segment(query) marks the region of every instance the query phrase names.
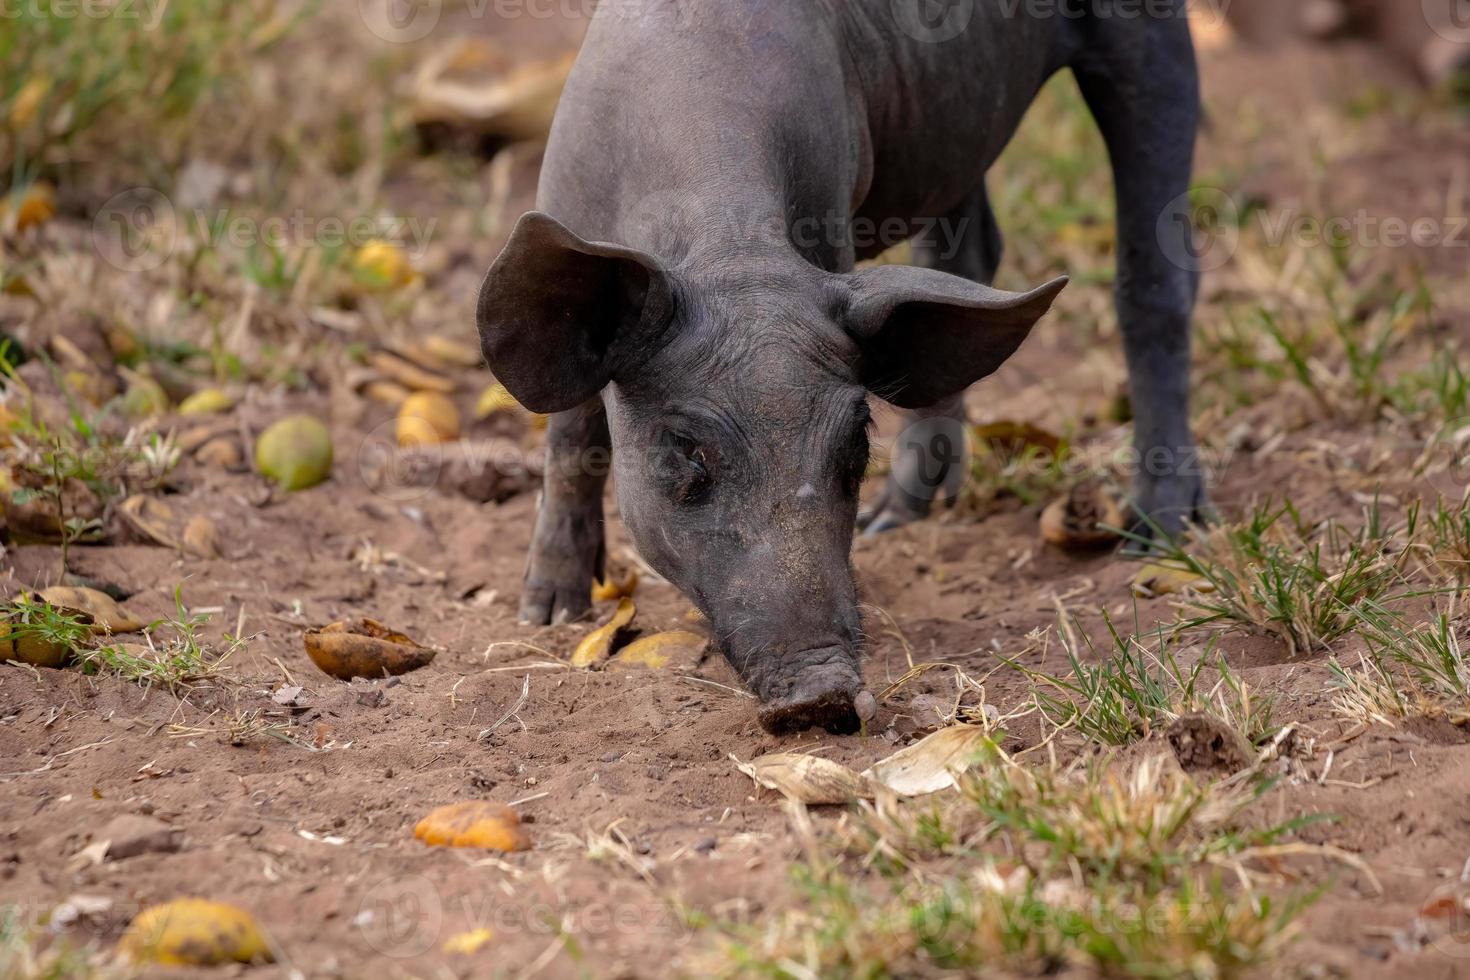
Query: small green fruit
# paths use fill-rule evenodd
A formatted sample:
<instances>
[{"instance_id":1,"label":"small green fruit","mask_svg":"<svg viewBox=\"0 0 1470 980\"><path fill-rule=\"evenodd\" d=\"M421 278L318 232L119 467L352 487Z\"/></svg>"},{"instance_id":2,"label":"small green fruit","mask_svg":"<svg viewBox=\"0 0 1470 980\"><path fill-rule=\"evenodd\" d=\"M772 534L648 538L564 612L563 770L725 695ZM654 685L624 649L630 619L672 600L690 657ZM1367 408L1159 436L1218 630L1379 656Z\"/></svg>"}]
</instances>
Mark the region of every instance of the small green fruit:
<instances>
[{"instance_id":1,"label":"small green fruit","mask_svg":"<svg viewBox=\"0 0 1470 980\"><path fill-rule=\"evenodd\" d=\"M296 415L276 422L264 431L257 440L255 451L256 466L261 474L275 481L285 490L292 491L315 486L330 477L333 463L333 447L328 429L317 419L303 415Z\"/></svg>"}]
</instances>

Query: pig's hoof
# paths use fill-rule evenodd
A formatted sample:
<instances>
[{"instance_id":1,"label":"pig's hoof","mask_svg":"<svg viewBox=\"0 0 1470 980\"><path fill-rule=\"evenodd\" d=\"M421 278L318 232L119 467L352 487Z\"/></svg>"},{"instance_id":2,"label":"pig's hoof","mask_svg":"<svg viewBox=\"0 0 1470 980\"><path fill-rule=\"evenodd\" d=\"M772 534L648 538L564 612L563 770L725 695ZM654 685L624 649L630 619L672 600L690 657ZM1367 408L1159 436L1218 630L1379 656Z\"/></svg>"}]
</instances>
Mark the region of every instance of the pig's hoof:
<instances>
[{"instance_id":1,"label":"pig's hoof","mask_svg":"<svg viewBox=\"0 0 1470 980\"><path fill-rule=\"evenodd\" d=\"M839 662L830 662L805 668L774 697L768 697L761 707L759 718L762 728L774 735L794 734L815 727L821 727L835 734L851 734L860 730L861 720L856 703L862 688L861 679L851 665Z\"/></svg>"},{"instance_id":2,"label":"pig's hoof","mask_svg":"<svg viewBox=\"0 0 1470 980\"><path fill-rule=\"evenodd\" d=\"M527 582L524 588L519 614L520 623L530 625L555 625L579 621L590 614L592 608L590 584L580 589Z\"/></svg>"},{"instance_id":3,"label":"pig's hoof","mask_svg":"<svg viewBox=\"0 0 1470 980\"><path fill-rule=\"evenodd\" d=\"M857 523L858 528L866 536L874 536L922 521L928 515L895 499L886 491L874 502L871 508L860 513Z\"/></svg>"}]
</instances>

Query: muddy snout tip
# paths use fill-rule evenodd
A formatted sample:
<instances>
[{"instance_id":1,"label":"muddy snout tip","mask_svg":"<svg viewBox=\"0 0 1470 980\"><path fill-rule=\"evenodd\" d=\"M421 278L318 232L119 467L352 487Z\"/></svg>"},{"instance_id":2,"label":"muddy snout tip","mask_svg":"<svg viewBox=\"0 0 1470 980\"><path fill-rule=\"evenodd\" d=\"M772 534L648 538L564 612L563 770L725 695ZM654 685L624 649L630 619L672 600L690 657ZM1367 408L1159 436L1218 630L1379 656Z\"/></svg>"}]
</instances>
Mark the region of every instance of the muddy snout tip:
<instances>
[{"instance_id":1,"label":"muddy snout tip","mask_svg":"<svg viewBox=\"0 0 1470 980\"><path fill-rule=\"evenodd\" d=\"M813 651L802 657L808 664L786 675L763 693L759 719L763 729L774 735L793 734L819 726L835 734L853 734L876 714L876 701L871 693L865 690L854 659L848 651L834 648L830 651Z\"/></svg>"}]
</instances>

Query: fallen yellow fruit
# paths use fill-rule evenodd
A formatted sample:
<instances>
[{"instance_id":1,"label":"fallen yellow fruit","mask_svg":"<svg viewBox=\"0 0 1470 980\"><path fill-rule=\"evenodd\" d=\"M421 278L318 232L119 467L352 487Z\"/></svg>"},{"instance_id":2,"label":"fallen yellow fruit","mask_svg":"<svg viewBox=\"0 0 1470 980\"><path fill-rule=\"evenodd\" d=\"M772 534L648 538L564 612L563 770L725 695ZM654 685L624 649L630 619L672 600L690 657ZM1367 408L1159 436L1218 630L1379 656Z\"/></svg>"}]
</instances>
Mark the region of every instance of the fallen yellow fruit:
<instances>
[{"instance_id":1,"label":"fallen yellow fruit","mask_svg":"<svg viewBox=\"0 0 1470 980\"><path fill-rule=\"evenodd\" d=\"M447 954L455 954L470 955L476 952L482 947L494 939L494 933L485 927L452 935L443 945L443 952Z\"/></svg>"},{"instance_id":2,"label":"fallen yellow fruit","mask_svg":"<svg viewBox=\"0 0 1470 980\"><path fill-rule=\"evenodd\" d=\"M528 850L532 847L531 839L521 825L519 815L511 808L484 801L468 801L436 808L415 826L415 837L430 846L444 846L466 848L479 848L506 852Z\"/></svg>"},{"instance_id":3,"label":"fallen yellow fruit","mask_svg":"<svg viewBox=\"0 0 1470 980\"><path fill-rule=\"evenodd\" d=\"M151 962L165 965L210 966L231 962L268 963L274 960L269 942L250 914L232 905L198 898L185 898L148 908L135 918L119 941L119 951L136 963Z\"/></svg>"},{"instance_id":4,"label":"fallen yellow fruit","mask_svg":"<svg viewBox=\"0 0 1470 980\"><path fill-rule=\"evenodd\" d=\"M312 487L326 480L332 474L333 448L330 433L320 421L309 416L297 415L278 421L263 432L257 440L255 453L256 465L261 474L275 481L285 490L292 491Z\"/></svg>"},{"instance_id":5,"label":"fallen yellow fruit","mask_svg":"<svg viewBox=\"0 0 1470 980\"><path fill-rule=\"evenodd\" d=\"M370 289L387 291L400 288L412 283L418 276L402 249L389 242L378 240L367 243L358 250L353 261L353 271L356 279Z\"/></svg>"},{"instance_id":6,"label":"fallen yellow fruit","mask_svg":"<svg viewBox=\"0 0 1470 980\"><path fill-rule=\"evenodd\" d=\"M396 425L396 435L398 444L403 447L436 445L456 440L459 436L460 428L459 412L453 401L443 394L432 392L420 392L405 399L400 407Z\"/></svg>"},{"instance_id":7,"label":"fallen yellow fruit","mask_svg":"<svg viewBox=\"0 0 1470 980\"><path fill-rule=\"evenodd\" d=\"M305 649L312 661L325 673L341 680L350 680L355 677L371 678L400 675L427 665L434 659L437 651L423 646L407 636L371 619L365 618L354 622L337 622L321 629L305 632L303 639Z\"/></svg>"},{"instance_id":8,"label":"fallen yellow fruit","mask_svg":"<svg viewBox=\"0 0 1470 980\"><path fill-rule=\"evenodd\" d=\"M476 418L482 420L503 412L520 412L524 410L503 384L497 382L490 385L483 391L478 400L475 412Z\"/></svg>"},{"instance_id":9,"label":"fallen yellow fruit","mask_svg":"<svg viewBox=\"0 0 1470 980\"><path fill-rule=\"evenodd\" d=\"M590 632L578 645L571 658L571 665L576 668L586 668L598 665L604 662L610 657L613 645L619 634L630 625L636 614L636 607L631 599L623 597L608 623Z\"/></svg>"},{"instance_id":10,"label":"fallen yellow fruit","mask_svg":"<svg viewBox=\"0 0 1470 980\"><path fill-rule=\"evenodd\" d=\"M197 392L185 399L178 407L178 414L188 416L228 413L235 405L236 401L232 396L218 388L207 388Z\"/></svg>"}]
</instances>

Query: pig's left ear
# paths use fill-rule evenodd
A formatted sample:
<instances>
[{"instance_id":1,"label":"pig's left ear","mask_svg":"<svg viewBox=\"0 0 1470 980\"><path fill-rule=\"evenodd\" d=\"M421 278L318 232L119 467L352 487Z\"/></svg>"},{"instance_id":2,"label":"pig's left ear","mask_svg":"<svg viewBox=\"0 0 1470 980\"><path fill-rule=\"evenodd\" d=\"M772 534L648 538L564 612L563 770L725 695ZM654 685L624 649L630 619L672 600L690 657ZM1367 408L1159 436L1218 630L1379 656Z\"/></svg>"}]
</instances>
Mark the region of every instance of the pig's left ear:
<instances>
[{"instance_id":1,"label":"pig's left ear","mask_svg":"<svg viewBox=\"0 0 1470 980\"><path fill-rule=\"evenodd\" d=\"M842 277L847 304L841 322L860 347L860 379L866 389L901 408L924 408L958 393L995 370L1015 352L1069 280L1063 276L1027 293L1006 292L938 271L907 266L879 266Z\"/></svg>"},{"instance_id":2,"label":"pig's left ear","mask_svg":"<svg viewBox=\"0 0 1470 980\"><path fill-rule=\"evenodd\" d=\"M612 244L586 241L545 213L531 211L519 220L506 246L488 272L478 297L477 320L483 353L495 376L526 409L547 414L573 408L599 394L623 365L640 361L671 319L673 302L670 281L655 258L636 250Z\"/></svg>"}]
</instances>

